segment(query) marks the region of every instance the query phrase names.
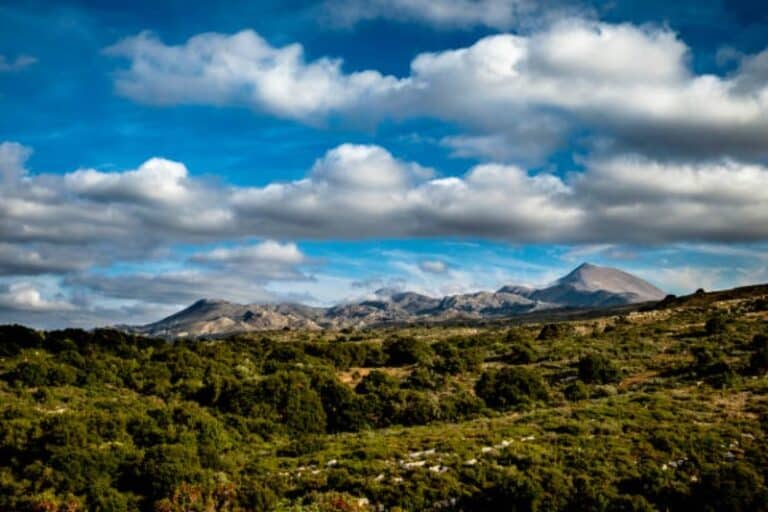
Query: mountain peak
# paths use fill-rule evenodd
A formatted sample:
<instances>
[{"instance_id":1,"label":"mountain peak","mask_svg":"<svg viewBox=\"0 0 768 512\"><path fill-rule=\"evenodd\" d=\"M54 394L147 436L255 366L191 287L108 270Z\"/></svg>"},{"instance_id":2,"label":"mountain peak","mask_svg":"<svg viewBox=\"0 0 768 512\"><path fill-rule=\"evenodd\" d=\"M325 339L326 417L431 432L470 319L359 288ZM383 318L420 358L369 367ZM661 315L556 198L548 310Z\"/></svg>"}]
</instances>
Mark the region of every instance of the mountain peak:
<instances>
[{"instance_id":1,"label":"mountain peak","mask_svg":"<svg viewBox=\"0 0 768 512\"><path fill-rule=\"evenodd\" d=\"M192 304L190 307L196 307L208 305L226 304L228 302L222 299L208 298L201 298Z\"/></svg>"},{"instance_id":2,"label":"mountain peak","mask_svg":"<svg viewBox=\"0 0 768 512\"><path fill-rule=\"evenodd\" d=\"M550 287L540 291L539 298L546 298L555 302L562 302L565 297L570 297L574 293L584 295L585 300L592 294L603 294L611 300L617 300L624 297L625 302L640 302L660 299L664 297L664 292L641 278L615 268L599 266L585 262L557 281Z\"/></svg>"},{"instance_id":3,"label":"mountain peak","mask_svg":"<svg viewBox=\"0 0 768 512\"><path fill-rule=\"evenodd\" d=\"M600 266L585 262L548 287L539 289L522 286L504 286L495 292L491 291L461 294L437 298L393 287L377 289L369 300L322 308L288 304L242 305L219 299L203 298L181 311L155 323L137 327L135 331L165 336L198 336L288 328L336 328L394 323L495 318L548 309L565 308L595 308L658 300L664 297L664 292L638 277L614 268Z\"/></svg>"}]
</instances>

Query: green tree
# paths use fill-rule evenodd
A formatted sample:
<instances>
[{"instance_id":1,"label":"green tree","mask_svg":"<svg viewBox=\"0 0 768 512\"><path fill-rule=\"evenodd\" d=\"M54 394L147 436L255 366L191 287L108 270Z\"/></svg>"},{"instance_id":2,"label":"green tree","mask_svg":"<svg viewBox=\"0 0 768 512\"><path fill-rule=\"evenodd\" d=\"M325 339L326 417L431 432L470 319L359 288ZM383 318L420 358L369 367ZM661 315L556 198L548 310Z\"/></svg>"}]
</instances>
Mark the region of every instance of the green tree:
<instances>
[{"instance_id":1,"label":"green tree","mask_svg":"<svg viewBox=\"0 0 768 512\"><path fill-rule=\"evenodd\" d=\"M549 394L542 379L535 371L521 367L505 367L498 370L489 370L483 373L475 385L475 393L485 401L488 406L498 409L507 409L515 406L522 405L538 400L546 400Z\"/></svg>"},{"instance_id":2,"label":"green tree","mask_svg":"<svg viewBox=\"0 0 768 512\"><path fill-rule=\"evenodd\" d=\"M325 432L327 419L321 398L312 386L309 377L304 373L293 371L280 371L269 376L259 383L257 393L259 400L274 407L282 422L292 433L316 433Z\"/></svg>"},{"instance_id":3,"label":"green tree","mask_svg":"<svg viewBox=\"0 0 768 512\"><path fill-rule=\"evenodd\" d=\"M383 349L387 356L387 363L391 366L401 366L422 363L428 363L431 359L433 355L432 349L425 341L410 337L396 337L388 339L384 342Z\"/></svg>"}]
</instances>

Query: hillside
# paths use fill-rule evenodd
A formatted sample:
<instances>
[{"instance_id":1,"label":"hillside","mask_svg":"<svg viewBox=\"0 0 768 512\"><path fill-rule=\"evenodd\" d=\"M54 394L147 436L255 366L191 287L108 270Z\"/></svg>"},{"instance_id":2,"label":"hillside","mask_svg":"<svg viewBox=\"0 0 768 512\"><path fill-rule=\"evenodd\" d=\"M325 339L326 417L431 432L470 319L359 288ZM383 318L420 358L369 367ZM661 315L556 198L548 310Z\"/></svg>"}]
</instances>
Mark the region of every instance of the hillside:
<instances>
[{"instance_id":1,"label":"hillside","mask_svg":"<svg viewBox=\"0 0 768 512\"><path fill-rule=\"evenodd\" d=\"M500 321L488 327L421 326L376 328L350 332L314 329L252 333L214 340L169 342L110 330L37 332L15 325L0 328L0 510L283 511L475 511L498 510L553 511L766 511L768 506L768 285L666 299L660 303L555 323ZM186 314L205 315L227 306L207 300ZM419 297L404 297L402 309L419 304Z\"/></svg>"},{"instance_id":2,"label":"hillside","mask_svg":"<svg viewBox=\"0 0 768 512\"><path fill-rule=\"evenodd\" d=\"M441 323L460 320L472 321L494 319L563 308L600 308L660 300L665 294L656 287L637 277L617 269L597 266L585 263L546 288L538 289L510 285L493 292L484 291L436 298L412 292L382 289L375 292L375 298L353 303L342 304L325 309L293 304L264 305L260 304L241 305L219 300L203 299L176 314L149 325L127 328L133 332L155 336L174 337L193 337L216 336L265 330L288 329L354 328L415 323Z\"/></svg>"}]
</instances>

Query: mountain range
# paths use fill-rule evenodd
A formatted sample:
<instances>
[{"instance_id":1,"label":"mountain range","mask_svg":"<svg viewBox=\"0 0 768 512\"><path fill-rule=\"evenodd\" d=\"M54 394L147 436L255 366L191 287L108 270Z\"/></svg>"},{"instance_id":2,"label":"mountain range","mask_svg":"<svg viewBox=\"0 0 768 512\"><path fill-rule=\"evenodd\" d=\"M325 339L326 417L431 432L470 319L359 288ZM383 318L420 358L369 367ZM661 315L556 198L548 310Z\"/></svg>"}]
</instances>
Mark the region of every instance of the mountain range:
<instances>
[{"instance_id":1,"label":"mountain range","mask_svg":"<svg viewBox=\"0 0 768 512\"><path fill-rule=\"evenodd\" d=\"M378 290L371 299L324 308L295 304L237 304L221 300L202 299L181 311L154 323L125 328L133 332L162 337L193 337L216 336L256 331L289 329L358 328L379 325L419 322L440 322L456 320L477 320L507 317L531 312L567 308L598 308L661 300L666 294L648 282L621 270L584 263L549 286L542 288L533 288L522 286L505 286L494 292L486 291L448 296L437 298L413 292L384 289Z\"/></svg>"}]
</instances>

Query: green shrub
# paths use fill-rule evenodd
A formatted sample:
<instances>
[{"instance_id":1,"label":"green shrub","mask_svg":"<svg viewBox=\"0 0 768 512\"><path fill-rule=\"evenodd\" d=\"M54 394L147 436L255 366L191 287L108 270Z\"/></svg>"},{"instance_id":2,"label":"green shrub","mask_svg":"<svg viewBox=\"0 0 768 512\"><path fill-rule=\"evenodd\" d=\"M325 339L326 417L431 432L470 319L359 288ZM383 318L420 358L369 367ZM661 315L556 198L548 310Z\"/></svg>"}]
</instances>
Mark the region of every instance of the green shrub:
<instances>
[{"instance_id":1,"label":"green shrub","mask_svg":"<svg viewBox=\"0 0 768 512\"><path fill-rule=\"evenodd\" d=\"M274 408L283 424L293 433L318 433L326 431L326 422L327 418L321 398L312 386L309 378L306 374L294 371L289 372L281 371L266 378L258 384L256 391L259 401L268 404Z\"/></svg>"},{"instance_id":2,"label":"green shrub","mask_svg":"<svg viewBox=\"0 0 768 512\"><path fill-rule=\"evenodd\" d=\"M202 471L195 447L181 444L163 444L148 448L138 468L139 485L144 489L150 490L150 495L155 499L171 496L174 490L183 483L194 483L202 480Z\"/></svg>"},{"instance_id":3,"label":"green shrub","mask_svg":"<svg viewBox=\"0 0 768 512\"><path fill-rule=\"evenodd\" d=\"M535 362L537 359L537 354L533 346L528 342L517 342L511 345L509 350L502 358L503 361L509 364L529 364Z\"/></svg>"},{"instance_id":4,"label":"green shrub","mask_svg":"<svg viewBox=\"0 0 768 512\"><path fill-rule=\"evenodd\" d=\"M768 371L768 337L761 335L755 335L750 346L754 349L754 351L750 358L750 368L755 372L760 373L764 373Z\"/></svg>"},{"instance_id":5,"label":"green shrub","mask_svg":"<svg viewBox=\"0 0 768 512\"><path fill-rule=\"evenodd\" d=\"M539 341L545 341L557 339L569 335L573 333L573 329L570 325L557 323L553 323L544 325L535 339Z\"/></svg>"},{"instance_id":6,"label":"green shrub","mask_svg":"<svg viewBox=\"0 0 768 512\"><path fill-rule=\"evenodd\" d=\"M439 373L454 375L470 371L477 371L481 366L484 359L484 350L480 347L459 348L456 344L448 340L444 340L434 344L432 348L437 355L431 367Z\"/></svg>"},{"instance_id":7,"label":"green shrub","mask_svg":"<svg viewBox=\"0 0 768 512\"><path fill-rule=\"evenodd\" d=\"M577 401L584 400L589 398L589 390L585 384L581 381L575 381L567 386L564 391L564 394L567 399L571 401Z\"/></svg>"},{"instance_id":8,"label":"green shrub","mask_svg":"<svg viewBox=\"0 0 768 512\"><path fill-rule=\"evenodd\" d=\"M387 364L391 366L400 366L430 362L433 353L431 348L425 341L409 337L395 337L389 339L384 342L383 349L387 357Z\"/></svg>"},{"instance_id":9,"label":"green shrub","mask_svg":"<svg viewBox=\"0 0 768 512\"><path fill-rule=\"evenodd\" d=\"M444 386L446 380L444 376L430 368L421 367L417 367L411 373L404 382L404 387L411 389L422 390L438 390Z\"/></svg>"},{"instance_id":10,"label":"green shrub","mask_svg":"<svg viewBox=\"0 0 768 512\"><path fill-rule=\"evenodd\" d=\"M532 370L520 367L505 367L498 370L489 370L483 373L475 386L475 393L485 401L488 406L498 409L507 409L514 406L523 405L538 400L545 400L549 397L546 387L540 376Z\"/></svg>"},{"instance_id":11,"label":"green shrub","mask_svg":"<svg viewBox=\"0 0 768 512\"><path fill-rule=\"evenodd\" d=\"M724 333L727 329L727 320L722 315L718 315L710 318L706 321L705 326L705 330L706 334L710 336Z\"/></svg>"},{"instance_id":12,"label":"green shrub","mask_svg":"<svg viewBox=\"0 0 768 512\"><path fill-rule=\"evenodd\" d=\"M578 373L579 379L586 383L593 383L604 384L616 382L620 379L620 372L613 362L604 356L597 354L591 354L581 358L578 363Z\"/></svg>"},{"instance_id":13,"label":"green shrub","mask_svg":"<svg viewBox=\"0 0 768 512\"><path fill-rule=\"evenodd\" d=\"M702 474L699 484L692 489L692 496L691 505L694 509L709 512L729 511L734 512L747 512L765 510L768 499L763 477L756 471L743 463L738 462L731 464L719 465L707 470Z\"/></svg>"}]
</instances>

